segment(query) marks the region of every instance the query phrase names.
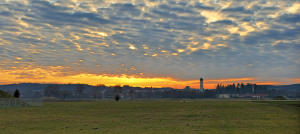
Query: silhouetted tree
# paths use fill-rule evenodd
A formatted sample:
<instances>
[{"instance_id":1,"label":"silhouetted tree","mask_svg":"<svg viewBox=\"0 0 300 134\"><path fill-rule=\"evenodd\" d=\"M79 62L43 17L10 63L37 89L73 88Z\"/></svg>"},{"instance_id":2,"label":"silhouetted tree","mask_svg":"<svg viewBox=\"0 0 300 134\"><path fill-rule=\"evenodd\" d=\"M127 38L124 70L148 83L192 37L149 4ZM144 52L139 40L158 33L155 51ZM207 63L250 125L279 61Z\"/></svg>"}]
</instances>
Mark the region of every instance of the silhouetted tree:
<instances>
[{"instance_id":1,"label":"silhouetted tree","mask_svg":"<svg viewBox=\"0 0 300 134\"><path fill-rule=\"evenodd\" d=\"M135 91L132 87L129 92L129 93L131 100L133 100L135 95Z\"/></svg>"},{"instance_id":2,"label":"silhouetted tree","mask_svg":"<svg viewBox=\"0 0 300 134\"><path fill-rule=\"evenodd\" d=\"M94 98L97 98L99 93L99 86L95 87L92 89L92 94Z\"/></svg>"},{"instance_id":3,"label":"silhouetted tree","mask_svg":"<svg viewBox=\"0 0 300 134\"><path fill-rule=\"evenodd\" d=\"M66 99L68 95L69 97L71 95L71 91L67 90L64 90L61 92L63 99Z\"/></svg>"},{"instance_id":4,"label":"silhouetted tree","mask_svg":"<svg viewBox=\"0 0 300 134\"><path fill-rule=\"evenodd\" d=\"M115 100L118 101L120 100L120 95L122 92L122 87L118 85L119 86L115 86L114 89L115 96Z\"/></svg>"},{"instance_id":5,"label":"silhouetted tree","mask_svg":"<svg viewBox=\"0 0 300 134\"><path fill-rule=\"evenodd\" d=\"M103 84L98 84L97 87L93 92L93 94L94 98L98 98L99 96L97 95L100 95L102 99L105 98L106 86Z\"/></svg>"},{"instance_id":6,"label":"silhouetted tree","mask_svg":"<svg viewBox=\"0 0 300 134\"><path fill-rule=\"evenodd\" d=\"M85 88L83 84L79 84L76 88L76 91L79 96L82 96L83 94L83 92Z\"/></svg>"},{"instance_id":7,"label":"silhouetted tree","mask_svg":"<svg viewBox=\"0 0 300 134\"><path fill-rule=\"evenodd\" d=\"M220 84L218 83L216 87L216 89L220 89Z\"/></svg>"},{"instance_id":8,"label":"silhouetted tree","mask_svg":"<svg viewBox=\"0 0 300 134\"><path fill-rule=\"evenodd\" d=\"M240 90L240 86L241 88L240 83L238 83L237 86L237 93L240 94L241 93Z\"/></svg>"},{"instance_id":9,"label":"silhouetted tree","mask_svg":"<svg viewBox=\"0 0 300 134\"><path fill-rule=\"evenodd\" d=\"M14 97L17 98L21 97L20 96L20 93L18 89L16 89L14 93Z\"/></svg>"},{"instance_id":10,"label":"silhouetted tree","mask_svg":"<svg viewBox=\"0 0 300 134\"><path fill-rule=\"evenodd\" d=\"M244 84L242 82L241 84L241 88L243 89L244 88Z\"/></svg>"}]
</instances>

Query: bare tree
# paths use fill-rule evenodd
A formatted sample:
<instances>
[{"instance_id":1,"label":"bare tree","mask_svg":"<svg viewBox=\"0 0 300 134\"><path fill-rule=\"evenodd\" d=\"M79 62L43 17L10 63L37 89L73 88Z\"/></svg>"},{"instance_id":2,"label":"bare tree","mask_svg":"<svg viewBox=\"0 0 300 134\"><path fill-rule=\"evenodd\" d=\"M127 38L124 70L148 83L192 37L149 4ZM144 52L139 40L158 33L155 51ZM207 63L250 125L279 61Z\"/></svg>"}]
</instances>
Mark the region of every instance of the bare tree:
<instances>
[{"instance_id":1,"label":"bare tree","mask_svg":"<svg viewBox=\"0 0 300 134\"><path fill-rule=\"evenodd\" d=\"M81 96L79 97L83 96L83 93L85 88L83 84L79 84L78 86L77 84L76 91L78 95L79 96Z\"/></svg>"},{"instance_id":2,"label":"bare tree","mask_svg":"<svg viewBox=\"0 0 300 134\"><path fill-rule=\"evenodd\" d=\"M92 94L94 98L98 98L99 90L99 86L95 87L94 87L92 91Z\"/></svg>"},{"instance_id":3,"label":"bare tree","mask_svg":"<svg viewBox=\"0 0 300 134\"><path fill-rule=\"evenodd\" d=\"M45 90L44 93L45 96L50 97L59 97L60 95L60 87L57 85L48 85Z\"/></svg>"},{"instance_id":4,"label":"bare tree","mask_svg":"<svg viewBox=\"0 0 300 134\"><path fill-rule=\"evenodd\" d=\"M64 100L65 99L69 96L71 95L71 91L67 90L63 90L61 93Z\"/></svg>"},{"instance_id":5,"label":"bare tree","mask_svg":"<svg viewBox=\"0 0 300 134\"><path fill-rule=\"evenodd\" d=\"M135 89L131 88L129 91L130 99L133 100L135 96Z\"/></svg>"}]
</instances>

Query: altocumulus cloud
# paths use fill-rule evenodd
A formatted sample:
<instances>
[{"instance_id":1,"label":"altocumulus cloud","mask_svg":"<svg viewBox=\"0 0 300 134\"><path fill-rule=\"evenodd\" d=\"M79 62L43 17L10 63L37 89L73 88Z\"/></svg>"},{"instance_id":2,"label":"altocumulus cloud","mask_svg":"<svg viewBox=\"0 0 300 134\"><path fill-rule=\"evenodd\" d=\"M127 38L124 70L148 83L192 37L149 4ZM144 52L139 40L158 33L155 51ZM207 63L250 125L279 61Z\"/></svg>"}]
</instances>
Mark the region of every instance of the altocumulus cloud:
<instances>
[{"instance_id":1,"label":"altocumulus cloud","mask_svg":"<svg viewBox=\"0 0 300 134\"><path fill-rule=\"evenodd\" d=\"M143 73L145 76L170 77L181 79L196 79L201 76L208 78L254 77L263 80L269 79L278 81L296 78L300 77L300 57L299 53L300 47L300 3L292 0L245 0L241 1L225 0L196 0L141 0L137 1L133 0L8 0L0 2L0 69L4 70L21 69L25 66L59 66L66 67L65 71L98 74L123 74L134 75Z\"/></svg>"}]
</instances>

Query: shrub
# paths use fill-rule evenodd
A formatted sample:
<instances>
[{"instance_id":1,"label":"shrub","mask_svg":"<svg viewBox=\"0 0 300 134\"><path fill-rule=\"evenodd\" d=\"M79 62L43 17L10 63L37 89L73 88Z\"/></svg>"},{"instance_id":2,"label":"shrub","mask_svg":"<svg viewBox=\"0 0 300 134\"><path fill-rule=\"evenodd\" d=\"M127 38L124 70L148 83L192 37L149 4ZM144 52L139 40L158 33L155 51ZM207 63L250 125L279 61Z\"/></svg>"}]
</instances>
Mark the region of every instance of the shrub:
<instances>
[{"instance_id":1,"label":"shrub","mask_svg":"<svg viewBox=\"0 0 300 134\"><path fill-rule=\"evenodd\" d=\"M4 91L0 90L0 98L12 98L12 96L8 93Z\"/></svg>"},{"instance_id":2,"label":"shrub","mask_svg":"<svg viewBox=\"0 0 300 134\"><path fill-rule=\"evenodd\" d=\"M115 98L116 101L119 101L120 100L120 96L118 95L116 95Z\"/></svg>"}]
</instances>

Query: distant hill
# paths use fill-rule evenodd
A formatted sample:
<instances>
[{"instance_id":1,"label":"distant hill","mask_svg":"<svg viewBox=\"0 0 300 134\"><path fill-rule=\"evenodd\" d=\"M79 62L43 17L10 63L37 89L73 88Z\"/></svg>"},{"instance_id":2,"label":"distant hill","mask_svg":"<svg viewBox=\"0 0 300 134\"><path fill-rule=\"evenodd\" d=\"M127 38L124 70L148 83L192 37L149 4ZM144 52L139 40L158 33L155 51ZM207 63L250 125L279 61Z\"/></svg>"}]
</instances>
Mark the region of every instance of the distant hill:
<instances>
[{"instance_id":1,"label":"distant hill","mask_svg":"<svg viewBox=\"0 0 300 134\"><path fill-rule=\"evenodd\" d=\"M50 84L30 83L23 83L19 84L0 85L0 89L2 89L2 93L4 91L8 92L9 94L13 94L16 90L17 88L20 92L21 96L21 98L29 98L39 96L43 96L45 92L44 92L47 87L53 85L59 86L59 90L64 92L67 94L71 94L76 96L78 87L83 86L84 90L83 91L84 97L89 97L93 96L94 93L95 95L95 89L99 90L103 90L112 89L108 91L110 91L114 90L109 87L99 87L83 84ZM292 85L262 85L266 87L267 87L268 93L284 95L289 96L300 96L300 84L294 84ZM161 89L156 89L159 90L163 90ZM7 96L7 93L6 94L5 96ZM100 91L99 94L101 93Z\"/></svg>"},{"instance_id":2,"label":"distant hill","mask_svg":"<svg viewBox=\"0 0 300 134\"><path fill-rule=\"evenodd\" d=\"M300 84L293 84L291 85L280 85L276 86L272 85L268 85L267 88L270 90L275 89L276 90L285 91L289 91L298 92L296 91L300 92Z\"/></svg>"},{"instance_id":3,"label":"distant hill","mask_svg":"<svg viewBox=\"0 0 300 134\"><path fill-rule=\"evenodd\" d=\"M49 84L31 83L23 83L19 84L14 84L4 85L0 85L0 89L1 89L10 93L11 94L13 94L17 88L20 91L21 97L32 97L34 94L34 92L41 92L39 93L43 94L45 89L50 85L58 85L60 89L60 90L64 90L75 91L79 84ZM96 87L92 86L83 84L85 89L85 92L92 92L91 89Z\"/></svg>"},{"instance_id":4,"label":"distant hill","mask_svg":"<svg viewBox=\"0 0 300 134\"><path fill-rule=\"evenodd\" d=\"M1 90L0 91L0 98L12 98L12 96L8 93Z\"/></svg>"}]
</instances>

